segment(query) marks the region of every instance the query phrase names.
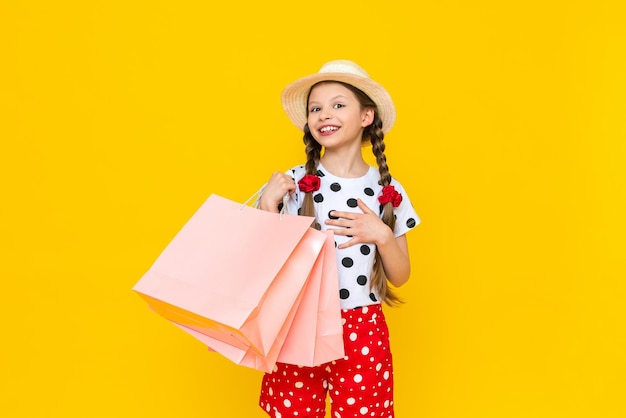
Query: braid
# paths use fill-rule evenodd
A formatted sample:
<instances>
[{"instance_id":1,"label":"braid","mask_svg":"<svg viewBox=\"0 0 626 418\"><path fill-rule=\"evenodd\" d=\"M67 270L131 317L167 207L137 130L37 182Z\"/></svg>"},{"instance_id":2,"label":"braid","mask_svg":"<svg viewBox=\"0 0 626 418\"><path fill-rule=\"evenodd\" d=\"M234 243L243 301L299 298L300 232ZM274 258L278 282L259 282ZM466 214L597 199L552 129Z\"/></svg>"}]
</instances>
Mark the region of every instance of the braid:
<instances>
[{"instance_id":1,"label":"braid","mask_svg":"<svg viewBox=\"0 0 626 418\"><path fill-rule=\"evenodd\" d=\"M376 113L373 123L364 132L364 139L368 134L372 147L372 151L376 159L379 170L380 176L379 184L384 187L390 184L392 179L384 152L385 148L384 139L384 134L382 130L382 122ZM375 289L383 298L384 302L390 305L397 305L403 302L393 291L388 285L383 269L382 260L379 252L376 252L376 260L373 271L371 282L371 288ZM383 222L390 227L393 232L395 225L395 216L392 203L386 203L383 208L382 217Z\"/></svg>"},{"instance_id":2,"label":"braid","mask_svg":"<svg viewBox=\"0 0 626 418\"><path fill-rule=\"evenodd\" d=\"M391 184L391 178L385 154L384 153L386 147L384 141L384 134L380 126L375 126L372 124L371 132L369 136L372 147L372 151L376 159L380 175L380 184L384 186Z\"/></svg>"},{"instance_id":3,"label":"braid","mask_svg":"<svg viewBox=\"0 0 626 418\"><path fill-rule=\"evenodd\" d=\"M305 144L305 150L307 158L305 167L306 171L306 174L316 175L321 153L321 146L313 137L307 124L304 125L304 135L303 140ZM301 215L306 216L316 217L313 199L313 192L307 192L304 197L302 206ZM320 224L315 220L311 226L319 231L321 228Z\"/></svg>"},{"instance_id":4,"label":"braid","mask_svg":"<svg viewBox=\"0 0 626 418\"><path fill-rule=\"evenodd\" d=\"M307 123L304 128L304 135L303 140L305 144L305 152L307 157L306 166L306 173L312 175L316 175L317 171L317 167L320 159L321 151L321 145L315 140L310 131Z\"/></svg>"}]
</instances>

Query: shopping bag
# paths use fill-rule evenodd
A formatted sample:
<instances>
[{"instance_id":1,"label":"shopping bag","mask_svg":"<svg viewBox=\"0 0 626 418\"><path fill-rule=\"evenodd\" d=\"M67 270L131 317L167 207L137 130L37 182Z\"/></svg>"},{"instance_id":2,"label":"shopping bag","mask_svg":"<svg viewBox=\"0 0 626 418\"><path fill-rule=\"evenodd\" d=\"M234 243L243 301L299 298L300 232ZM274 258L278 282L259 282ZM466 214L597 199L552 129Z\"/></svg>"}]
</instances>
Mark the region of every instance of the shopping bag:
<instances>
[{"instance_id":1,"label":"shopping bag","mask_svg":"<svg viewBox=\"0 0 626 418\"><path fill-rule=\"evenodd\" d=\"M334 236L333 231L324 231L327 235L323 250L311 274L297 312L278 357L278 361L286 363L308 366L314 366L344 357L343 330L340 309L338 278Z\"/></svg>"},{"instance_id":2,"label":"shopping bag","mask_svg":"<svg viewBox=\"0 0 626 418\"><path fill-rule=\"evenodd\" d=\"M212 194L182 228L157 259L152 266L133 288L148 304L152 309L173 323L241 350L250 350L260 357L265 357L280 349L283 343L280 337L284 335L295 315L295 308L301 299L304 286L326 240L325 234L310 228L312 217L270 213Z\"/></svg>"},{"instance_id":3,"label":"shopping bag","mask_svg":"<svg viewBox=\"0 0 626 418\"><path fill-rule=\"evenodd\" d=\"M326 242L311 272L304 288L301 300L295 307L295 314L292 323L281 331L286 334L283 344L279 352L273 351L263 358L249 348L242 349L202 334L182 325L179 327L205 343L210 350L218 352L238 364L269 372L277 361L287 363L311 367L344 357L344 350L342 324L338 294L338 282L333 235L332 231L326 231Z\"/></svg>"}]
</instances>

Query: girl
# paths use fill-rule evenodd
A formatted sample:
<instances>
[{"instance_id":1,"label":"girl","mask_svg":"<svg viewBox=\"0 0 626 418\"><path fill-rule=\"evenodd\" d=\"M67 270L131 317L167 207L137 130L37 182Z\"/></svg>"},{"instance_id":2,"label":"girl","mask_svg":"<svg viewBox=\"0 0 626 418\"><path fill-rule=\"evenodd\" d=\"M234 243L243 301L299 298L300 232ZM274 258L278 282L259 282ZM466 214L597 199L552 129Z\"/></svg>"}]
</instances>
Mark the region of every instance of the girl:
<instances>
[{"instance_id":1,"label":"girl","mask_svg":"<svg viewBox=\"0 0 626 418\"><path fill-rule=\"evenodd\" d=\"M342 311L345 353L344 358L311 368L279 363L272 372L264 375L259 404L271 417L325 417L326 393L330 395L333 418L362 417L393 417L393 373L388 334L381 302L393 305L402 302L387 285L387 281L397 288L409 280L410 266L408 248L405 233L416 226L420 221L400 183L390 175L385 156L384 134L389 131L395 120L395 109L390 96L383 87L371 79L363 69L351 61L340 60L327 63L317 73L298 80L286 87L282 94L282 104L290 120L303 131L307 160L305 165L297 166L285 173L274 172L260 198L259 207L264 210L278 212L284 196L288 194L288 213L315 217L314 228L334 230L339 278L339 295ZM369 167L362 155L362 147L370 142L379 168Z\"/></svg>"}]
</instances>

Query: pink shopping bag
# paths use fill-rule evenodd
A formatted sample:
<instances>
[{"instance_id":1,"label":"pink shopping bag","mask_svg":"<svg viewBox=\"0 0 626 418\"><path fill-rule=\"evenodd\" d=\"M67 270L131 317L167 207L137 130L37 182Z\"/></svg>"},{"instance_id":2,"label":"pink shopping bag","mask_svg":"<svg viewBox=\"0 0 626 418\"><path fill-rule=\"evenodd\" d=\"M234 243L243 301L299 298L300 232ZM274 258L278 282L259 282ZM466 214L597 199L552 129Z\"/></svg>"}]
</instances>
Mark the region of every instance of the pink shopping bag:
<instances>
[{"instance_id":1,"label":"pink shopping bag","mask_svg":"<svg viewBox=\"0 0 626 418\"><path fill-rule=\"evenodd\" d=\"M289 332L278 357L278 361L288 363L306 366L313 366L344 357L344 353L342 321L340 311L338 278L335 249L334 235L332 231L326 231L326 243L318 261L313 270Z\"/></svg>"},{"instance_id":2,"label":"pink shopping bag","mask_svg":"<svg viewBox=\"0 0 626 418\"><path fill-rule=\"evenodd\" d=\"M309 227L313 219L309 217L270 213L237 203L216 195L211 195L167 246L151 267L133 288L156 312L177 325L240 350L249 350L262 358L280 350L303 294L304 287L326 241L326 235Z\"/></svg>"},{"instance_id":3,"label":"pink shopping bag","mask_svg":"<svg viewBox=\"0 0 626 418\"><path fill-rule=\"evenodd\" d=\"M331 231L326 231L326 242L309 276L300 301L296 306L293 321L281 330L281 334L285 334L283 346L264 357L250 349L243 349L197 332L184 326L178 325L184 330L205 343L211 350L216 351L238 364L269 372L273 367L276 361L305 366L314 366L344 357L342 325L338 295L338 283L333 234Z\"/></svg>"}]
</instances>

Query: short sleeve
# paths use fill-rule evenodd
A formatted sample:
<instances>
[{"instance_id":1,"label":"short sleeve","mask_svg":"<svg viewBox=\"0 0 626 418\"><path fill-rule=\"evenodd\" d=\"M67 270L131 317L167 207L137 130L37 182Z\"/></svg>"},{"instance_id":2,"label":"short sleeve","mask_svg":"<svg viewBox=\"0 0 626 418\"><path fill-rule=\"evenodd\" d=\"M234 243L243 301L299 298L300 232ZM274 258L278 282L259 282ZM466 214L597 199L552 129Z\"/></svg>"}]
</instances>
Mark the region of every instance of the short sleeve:
<instances>
[{"instance_id":1,"label":"short sleeve","mask_svg":"<svg viewBox=\"0 0 626 418\"><path fill-rule=\"evenodd\" d=\"M398 237L413 229L420 224L421 220L414 208L412 203L405 190L399 182L394 179L393 178L391 184L402 196L402 201L398 207L394 208L394 213L396 217L396 221L394 231L394 236Z\"/></svg>"},{"instance_id":2,"label":"short sleeve","mask_svg":"<svg viewBox=\"0 0 626 418\"><path fill-rule=\"evenodd\" d=\"M294 215L299 215L299 210L302 204L301 202L304 196L297 185L297 182L303 177L305 173L305 169L304 165L298 165L284 172L291 177L296 183L296 191L290 195L287 208L286 213Z\"/></svg>"}]
</instances>

